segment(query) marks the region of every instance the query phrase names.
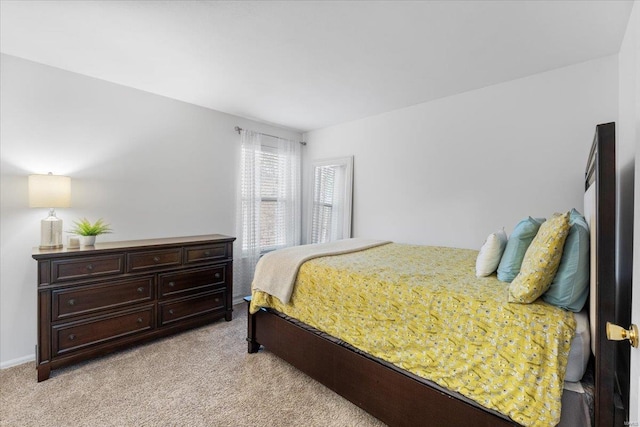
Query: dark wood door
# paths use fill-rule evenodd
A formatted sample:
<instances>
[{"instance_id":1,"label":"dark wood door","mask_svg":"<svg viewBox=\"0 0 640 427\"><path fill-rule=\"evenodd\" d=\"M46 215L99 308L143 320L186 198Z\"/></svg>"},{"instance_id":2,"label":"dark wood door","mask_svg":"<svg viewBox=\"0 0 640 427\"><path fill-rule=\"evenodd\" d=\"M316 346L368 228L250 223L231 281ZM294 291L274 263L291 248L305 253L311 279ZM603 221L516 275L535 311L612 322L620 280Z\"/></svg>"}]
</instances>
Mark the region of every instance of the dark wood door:
<instances>
[{"instance_id":1,"label":"dark wood door","mask_svg":"<svg viewBox=\"0 0 640 427\"><path fill-rule=\"evenodd\" d=\"M617 204L618 186L616 163L615 123L597 125L596 133L588 164L586 176L586 186L588 190L594 184L595 198L595 220L591 224L591 233L595 235L592 262L596 262L594 274L596 282L595 294L590 296L595 302L595 318L590 320L595 323L595 373L596 380L595 425L599 427L624 426L629 414L630 345L627 341L622 342L608 341L606 333L606 323L610 322L626 327L630 324L631 308L631 298L632 244L629 240L632 236L621 236L621 232L628 227L626 221L633 218L633 212L630 217L626 211L629 207L633 210L633 199ZM624 188L620 188L624 193L628 192Z\"/></svg>"},{"instance_id":2,"label":"dark wood door","mask_svg":"<svg viewBox=\"0 0 640 427\"><path fill-rule=\"evenodd\" d=\"M635 161L617 164L618 174L618 208L617 217L618 221L617 264L616 296L615 303L615 323L627 329L632 322L631 314L632 294L633 252L634 218L634 201ZM616 357L615 382L617 388L616 392L620 397L624 411L620 409L620 416L616 416L616 425L629 425L628 421L639 421L629 419L630 399L630 369L631 347L627 340L613 343L615 347ZM625 418L620 420L621 415Z\"/></svg>"}]
</instances>

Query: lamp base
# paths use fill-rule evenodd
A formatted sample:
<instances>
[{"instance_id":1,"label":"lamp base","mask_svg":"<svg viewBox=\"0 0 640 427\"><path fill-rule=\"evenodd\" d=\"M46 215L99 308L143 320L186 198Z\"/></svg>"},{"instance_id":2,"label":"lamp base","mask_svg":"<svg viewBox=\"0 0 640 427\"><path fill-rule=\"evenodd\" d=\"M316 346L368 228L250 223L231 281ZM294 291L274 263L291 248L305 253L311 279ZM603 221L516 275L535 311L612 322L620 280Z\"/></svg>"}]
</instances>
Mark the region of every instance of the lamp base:
<instances>
[{"instance_id":1,"label":"lamp base","mask_svg":"<svg viewBox=\"0 0 640 427\"><path fill-rule=\"evenodd\" d=\"M41 243L39 247L41 249L58 249L63 247L62 236L63 221L55 216L55 212L52 210L47 218L41 220Z\"/></svg>"}]
</instances>

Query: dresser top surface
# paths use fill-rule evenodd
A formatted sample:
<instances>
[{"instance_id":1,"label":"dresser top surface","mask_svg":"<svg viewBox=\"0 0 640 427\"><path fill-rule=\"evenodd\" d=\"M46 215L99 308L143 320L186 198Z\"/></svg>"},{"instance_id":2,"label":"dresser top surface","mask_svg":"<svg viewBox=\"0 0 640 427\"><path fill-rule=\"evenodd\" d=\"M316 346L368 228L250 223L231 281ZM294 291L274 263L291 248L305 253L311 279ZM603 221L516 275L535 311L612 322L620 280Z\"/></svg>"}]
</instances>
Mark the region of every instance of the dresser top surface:
<instances>
[{"instance_id":1,"label":"dresser top surface","mask_svg":"<svg viewBox=\"0 0 640 427\"><path fill-rule=\"evenodd\" d=\"M214 243L233 242L235 237L218 234L180 237L160 238L136 240L107 242L97 243L93 246L82 246L79 248L72 249L65 247L58 249L41 249L34 247L32 251L32 257L36 259L60 256L86 255L109 251L152 248L173 245L185 245Z\"/></svg>"}]
</instances>

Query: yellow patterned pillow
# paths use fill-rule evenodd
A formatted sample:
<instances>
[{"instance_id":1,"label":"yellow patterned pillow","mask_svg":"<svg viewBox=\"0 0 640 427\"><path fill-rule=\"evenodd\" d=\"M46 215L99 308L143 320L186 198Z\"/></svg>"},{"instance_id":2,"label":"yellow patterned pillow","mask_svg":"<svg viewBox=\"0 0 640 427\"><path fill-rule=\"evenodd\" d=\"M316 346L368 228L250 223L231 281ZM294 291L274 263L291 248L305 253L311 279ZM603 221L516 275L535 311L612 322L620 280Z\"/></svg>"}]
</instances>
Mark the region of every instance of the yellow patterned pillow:
<instances>
[{"instance_id":1,"label":"yellow patterned pillow","mask_svg":"<svg viewBox=\"0 0 640 427\"><path fill-rule=\"evenodd\" d=\"M548 289L557 271L563 252L563 248L569 229L569 212L562 214L557 214L542 224L539 230L525 254L520 272L511 283L509 287L509 302L522 303L532 303Z\"/></svg>"}]
</instances>

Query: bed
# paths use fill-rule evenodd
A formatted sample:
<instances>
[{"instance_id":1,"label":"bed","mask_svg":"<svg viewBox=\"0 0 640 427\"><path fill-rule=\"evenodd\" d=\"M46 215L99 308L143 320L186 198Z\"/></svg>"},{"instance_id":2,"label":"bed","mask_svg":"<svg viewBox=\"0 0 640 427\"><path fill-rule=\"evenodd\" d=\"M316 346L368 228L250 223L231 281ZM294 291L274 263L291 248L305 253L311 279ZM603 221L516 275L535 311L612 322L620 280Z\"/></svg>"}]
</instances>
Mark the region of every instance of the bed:
<instances>
[{"instance_id":1,"label":"bed","mask_svg":"<svg viewBox=\"0 0 640 427\"><path fill-rule=\"evenodd\" d=\"M248 319L248 352L255 353L262 346L359 406L389 425L475 425L482 426L515 425L536 423L529 418L538 411L550 419L558 419L557 408L544 408L545 402L528 414L506 409L511 403L501 406L489 401L485 402L466 387L470 382L456 378L469 372L425 381L420 369L404 366L401 350L390 359L377 354L377 349L388 341L382 337L368 347L357 340L341 340L341 324L331 329L305 316L301 302L298 310L289 310L276 299L266 301L263 293L256 293ZM592 282L603 289L592 289L590 300L592 322L596 327L592 334L595 361L593 374L595 378L594 418L596 426L613 425L614 414L612 373L608 367L614 356L606 344L604 327L598 319L613 319L611 302L616 292L606 287L615 271L615 209L615 155L614 124L598 125L585 176L587 213L592 235ZM546 304L535 304L537 318L556 317L553 324L566 324L558 331L560 344L550 352L559 355L557 366L551 366L551 372L531 381L545 381L545 387L539 388L562 394L562 379L552 372L565 372L571 340L576 328L574 316L562 314L562 310L547 310ZM391 243L370 248L363 252L376 254L373 262L379 264L389 257L389 252L402 252L397 259L417 257L420 261L438 256L443 258L460 257L455 263L468 266L477 253L466 251L451 252L448 248L408 248ZM455 342L454 350L480 344L483 337L469 336L469 331L485 330L476 325L449 340L440 337L430 343L430 347L441 345L447 360L454 361L460 354L445 346L444 341ZM440 301L454 298L463 309L452 316L462 319L465 310L481 310L482 304L473 303L482 293L482 289L476 289L465 296L445 295ZM347 263L366 263L359 253L337 257L317 258L304 264L308 278L314 277L314 268L323 268L321 260L340 259ZM494 387L507 389L513 386L513 371ZM398 292L415 292L417 288L410 287L411 278L403 278ZM442 291L429 289L414 299L428 305L425 294ZM356 300L351 307L352 313L364 297L355 293L349 297ZM489 367L491 360L486 358L488 372L500 371L500 364ZM377 317L383 317L394 311L392 306L390 310L379 309ZM374 303L383 306L383 291L379 291ZM481 356L473 366L482 370L484 361ZM300 298L302 286L298 285L292 299ZM458 365L444 363L444 369L455 371ZM356 281L361 279L352 270L347 275ZM349 283L348 277L341 280L334 275L334 282ZM373 324L364 323L361 330L373 329ZM553 357L548 357L543 364L555 364ZM540 343L541 350L557 344ZM422 357L432 362L433 353ZM375 296L375 286L366 292ZM531 323L531 318L523 317L523 323ZM441 323L438 328L448 328L447 322ZM401 319L403 326L407 318L389 320L388 323ZM484 351L467 351L467 356ZM411 262L401 267L410 270ZM430 316L440 317L435 310ZM385 335L378 330L371 334ZM501 346L506 351L510 346L506 344ZM524 393L536 392L534 387ZM319 317L331 317L330 312ZM519 373L526 377L528 370ZM471 313L470 317L478 317L477 313ZM472 280L465 276L460 281ZM257 309L258 305L271 307ZM324 300L321 304L332 307Z\"/></svg>"}]
</instances>

